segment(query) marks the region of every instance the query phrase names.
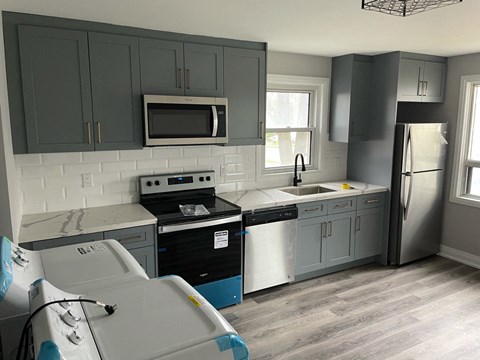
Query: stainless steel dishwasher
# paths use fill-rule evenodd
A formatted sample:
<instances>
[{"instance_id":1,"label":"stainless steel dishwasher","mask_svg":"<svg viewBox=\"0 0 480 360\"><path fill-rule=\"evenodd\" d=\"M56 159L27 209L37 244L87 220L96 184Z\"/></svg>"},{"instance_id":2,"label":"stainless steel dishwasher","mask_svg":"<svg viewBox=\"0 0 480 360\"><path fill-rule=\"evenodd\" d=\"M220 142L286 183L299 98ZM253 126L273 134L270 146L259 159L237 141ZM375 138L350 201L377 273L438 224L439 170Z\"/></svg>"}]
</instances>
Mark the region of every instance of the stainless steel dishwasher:
<instances>
[{"instance_id":1,"label":"stainless steel dishwasher","mask_svg":"<svg viewBox=\"0 0 480 360\"><path fill-rule=\"evenodd\" d=\"M297 224L298 210L295 206L285 206L259 210L244 215L245 236L244 251L245 255L244 260L244 294L294 281L295 257L295 248Z\"/></svg>"}]
</instances>

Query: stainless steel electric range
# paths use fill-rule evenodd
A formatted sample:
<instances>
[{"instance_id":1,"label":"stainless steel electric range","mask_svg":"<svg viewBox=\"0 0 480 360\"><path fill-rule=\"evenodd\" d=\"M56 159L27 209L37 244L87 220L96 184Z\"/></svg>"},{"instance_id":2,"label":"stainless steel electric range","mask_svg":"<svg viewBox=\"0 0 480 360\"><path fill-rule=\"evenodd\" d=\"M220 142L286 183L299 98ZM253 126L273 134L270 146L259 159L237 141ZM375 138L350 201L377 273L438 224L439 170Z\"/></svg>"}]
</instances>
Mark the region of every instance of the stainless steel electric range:
<instances>
[{"instance_id":1,"label":"stainless steel electric range","mask_svg":"<svg viewBox=\"0 0 480 360\"><path fill-rule=\"evenodd\" d=\"M215 171L206 171L179 174L165 174L140 177L140 203L158 219L157 227L158 235L158 276L177 275L182 277L208 300L216 309L240 303L242 298L242 261L241 208L215 195Z\"/></svg>"}]
</instances>

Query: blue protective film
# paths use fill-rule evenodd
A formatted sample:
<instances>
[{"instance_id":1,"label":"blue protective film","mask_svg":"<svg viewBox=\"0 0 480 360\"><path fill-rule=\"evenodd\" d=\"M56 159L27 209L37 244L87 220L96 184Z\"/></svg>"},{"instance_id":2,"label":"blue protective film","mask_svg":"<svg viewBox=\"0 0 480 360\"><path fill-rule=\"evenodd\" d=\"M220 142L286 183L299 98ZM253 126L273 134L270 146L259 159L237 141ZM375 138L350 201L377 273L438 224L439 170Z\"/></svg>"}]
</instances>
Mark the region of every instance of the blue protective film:
<instances>
[{"instance_id":1,"label":"blue protective film","mask_svg":"<svg viewBox=\"0 0 480 360\"><path fill-rule=\"evenodd\" d=\"M12 269L11 246L11 242L8 238L4 236L0 236L0 262L1 260L0 269L0 302L2 302L6 295L13 281Z\"/></svg>"},{"instance_id":2,"label":"blue protective film","mask_svg":"<svg viewBox=\"0 0 480 360\"><path fill-rule=\"evenodd\" d=\"M231 334L227 334L216 338L217 345L220 352L226 351L231 349L233 354L234 360L249 360L249 353L248 349L246 345L240 336Z\"/></svg>"}]
</instances>

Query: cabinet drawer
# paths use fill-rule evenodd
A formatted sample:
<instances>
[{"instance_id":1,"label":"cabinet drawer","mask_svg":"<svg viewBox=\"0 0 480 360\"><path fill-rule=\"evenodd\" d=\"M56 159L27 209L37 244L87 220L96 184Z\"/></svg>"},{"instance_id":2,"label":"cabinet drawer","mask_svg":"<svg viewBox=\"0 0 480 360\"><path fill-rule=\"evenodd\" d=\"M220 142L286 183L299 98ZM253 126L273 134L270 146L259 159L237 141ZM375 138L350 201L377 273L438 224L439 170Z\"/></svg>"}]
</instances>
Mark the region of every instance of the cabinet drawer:
<instances>
[{"instance_id":1,"label":"cabinet drawer","mask_svg":"<svg viewBox=\"0 0 480 360\"><path fill-rule=\"evenodd\" d=\"M112 231L108 231L104 233L104 239L114 239L118 241L127 249L131 249L148 246L154 246L154 231L153 226L141 226L143 227L138 227L116 230Z\"/></svg>"},{"instance_id":2,"label":"cabinet drawer","mask_svg":"<svg viewBox=\"0 0 480 360\"><path fill-rule=\"evenodd\" d=\"M349 211L356 210L356 197L342 197L344 198L333 199L328 201L328 214L335 214Z\"/></svg>"},{"instance_id":3,"label":"cabinet drawer","mask_svg":"<svg viewBox=\"0 0 480 360\"><path fill-rule=\"evenodd\" d=\"M375 194L370 194L358 196L357 201L357 209L359 210L384 206L385 198L385 193L373 193Z\"/></svg>"},{"instance_id":4,"label":"cabinet drawer","mask_svg":"<svg viewBox=\"0 0 480 360\"><path fill-rule=\"evenodd\" d=\"M297 204L298 212L298 218L300 219L304 219L313 217L322 216L327 214L327 201L322 201L318 202L310 202L302 204Z\"/></svg>"}]
</instances>

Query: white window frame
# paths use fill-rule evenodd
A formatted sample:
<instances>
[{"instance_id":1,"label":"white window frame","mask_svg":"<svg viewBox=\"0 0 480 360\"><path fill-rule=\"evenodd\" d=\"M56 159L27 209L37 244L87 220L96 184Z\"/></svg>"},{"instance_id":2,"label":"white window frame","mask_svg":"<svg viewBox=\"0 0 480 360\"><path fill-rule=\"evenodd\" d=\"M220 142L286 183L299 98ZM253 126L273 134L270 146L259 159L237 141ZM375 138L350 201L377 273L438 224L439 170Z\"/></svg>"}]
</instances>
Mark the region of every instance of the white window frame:
<instances>
[{"instance_id":1,"label":"white window frame","mask_svg":"<svg viewBox=\"0 0 480 360\"><path fill-rule=\"evenodd\" d=\"M450 201L456 203L480 208L480 197L466 194L466 180L467 173L466 168L469 166L480 167L480 163L467 160L472 129L472 119L473 101L474 87L480 84L480 75L461 76L459 104L456 133L455 149L452 176L452 180L450 192Z\"/></svg>"},{"instance_id":2,"label":"white window frame","mask_svg":"<svg viewBox=\"0 0 480 360\"><path fill-rule=\"evenodd\" d=\"M267 74L267 91L295 91L308 92L311 94L310 99L310 110L311 122L308 127L284 129L287 131L307 131L312 130L310 161L310 165L307 166L307 172L320 170L321 166L320 160L321 158L321 143L329 140L327 131L328 119L329 78L286 75ZM291 174L294 166L287 166L272 168L265 168L265 146L262 146L262 150L257 152L257 158L261 175Z\"/></svg>"}]
</instances>

